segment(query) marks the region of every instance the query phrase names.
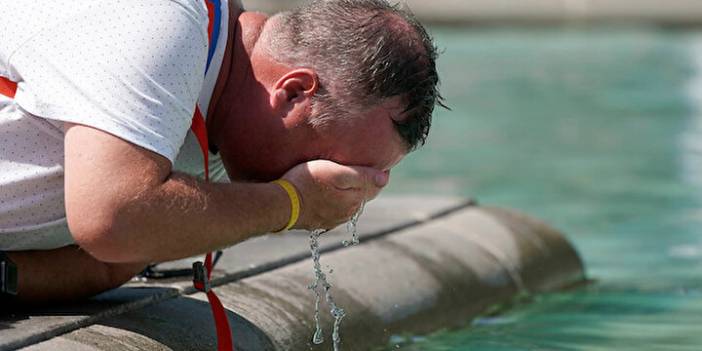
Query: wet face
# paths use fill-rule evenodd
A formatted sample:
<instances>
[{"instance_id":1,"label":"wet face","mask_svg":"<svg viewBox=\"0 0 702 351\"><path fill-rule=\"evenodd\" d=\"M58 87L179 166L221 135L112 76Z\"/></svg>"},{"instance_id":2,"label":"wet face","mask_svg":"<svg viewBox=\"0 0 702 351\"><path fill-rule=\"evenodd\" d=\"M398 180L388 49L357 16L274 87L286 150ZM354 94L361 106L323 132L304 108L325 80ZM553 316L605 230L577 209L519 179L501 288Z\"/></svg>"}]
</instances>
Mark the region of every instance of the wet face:
<instances>
[{"instance_id":1,"label":"wet face","mask_svg":"<svg viewBox=\"0 0 702 351\"><path fill-rule=\"evenodd\" d=\"M264 127L239 123L237 130L248 131L228 140L230 143L225 149L237 151L223 153L224 164L231 178L240 181L269 181L279 178L292 167L311 160L323 159L346 165L371 167L388 172L407 154L407 145L396 130L392 120L403 111L396 102L389 102L352 116L345 120L331 122L323 126L313 127L308 123L298 123L309 119L312 112L308 109L301 112L305 118L295 118L271 119L279 122Z\"/></svg>"},{"instance_id":2,"label":"wet face","mask_svg":"<svg viewBox=\"0 0 702 351\"><path fill-rule=\"evenodd\" d=\"M318 158L327 159L341 164L372 167L380 170L389 172L391 168L398 164L407 153L407 145L396 130L393 123L401 114L402 110L399 99L391 99L380 105L376 106L356 115L351 116L346 120L336 121L320 128L321 142Z\"/></svg>"},{"instance_id":3,"label":"wet face","mask_svg":"<svg viewBox=\"0 0 702 351\"><path fill-rule=\"evenodd\" d=\"M262 182L275 180L297 165L312 160L323 159L346 165L366 166L389 172L407 153L407 146L393 125L393 119L402 114L400 99L389 99L383 103L353 115L315 127L311 121L316 113L313 100L319 86L317 74L313 69L289 67L274 60L263 51L255 51L250 57L251 67L248 79L240 79L235 86L243 86L236 92L223 97L222 101L227 102L218 124L213 130L216 135L216 145L220 151L225 168L232 180Z\"/></svg>"}]
</instances>

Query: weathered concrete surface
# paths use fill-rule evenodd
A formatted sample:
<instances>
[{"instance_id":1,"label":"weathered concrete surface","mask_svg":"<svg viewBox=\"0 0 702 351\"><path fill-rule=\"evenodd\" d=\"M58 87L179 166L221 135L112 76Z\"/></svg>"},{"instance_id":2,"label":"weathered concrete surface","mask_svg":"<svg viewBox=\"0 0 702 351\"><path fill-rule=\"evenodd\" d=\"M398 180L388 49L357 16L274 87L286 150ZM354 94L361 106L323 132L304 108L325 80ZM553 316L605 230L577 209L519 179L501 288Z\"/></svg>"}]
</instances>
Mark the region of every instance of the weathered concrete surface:
<instances>
[{"instance_id":1,"label":"weathered concrete surface","mask_svg":"<svg viewBox=\"0 0 702 351\"><path fill-rule=\"evenodd\" d=\"M342 325L343 350L365 350L384 343L392 333L407 331L424 332L465 322L491 304L508 301L519 291L538 292L555 289L584 280L583 267L575 252L561 235L540 222L503 210L471 207L459 199L416 198L383 198L369 205L359 225L363 237L361 246L339 249L343 230L328 234L324 239L322 265L335 269L330 278L337 301L348 313ZM0 351L25 346L27 350L213 350L216 344L209 307L203 294L194 292L185 280L138 283L105 294L85 304L52 311L30 311L10 318L0 317ZM313 278L306 233L290 233L282 236L260 238L229 249L218 268L217 292L228 309L238 350L283 350L330 349L329 342L320 347L311 347L309 341L313 332L313 297L307 287ZM331 325L328 313L322 315L328 341ZM189 261L168 264L173 267L189 265Z\"/></svg>"},{"instance_id":2,"label":"weathered concrete surface","mask_svg":"<svg viewBox=\"0 0 702 351\"><path fill-rule=\"evenodd\" d=\"M324 264L334 268L332 283L337 302L348 311L342 329L345 350L368 350L375 346L385 344L391 334L409 331L422 333L444 327L460 325L493 304L507 301L519 291L539 292L561 287L583 279L582 266L575 253L559 234L541 224L511 213L489 209L466 209L451 215L351 249L334 252L324 258ZM311 278L309 262L301 262L262 275L224 286L220 290L234 310L269 335L275 350L329 349L329 344L311 348L313 301L307 287ZM323 317L328 339L332 321L327 312ZM505 220L518 222L511 229Z\"/></svg>"},{"instance_id":3,"label":"weathered concrete surface","mask_svg":"<svg viewBox=\"0 0 702 351\"><path fill-rule=\"evenodd\" d=\"M422 21L429 23L479 24L484 23L541 23L564 22L635 22L677 25L702 25L702 1L695 0L533 0L403 0L398 2L407 4ZM243 1L247 9L272 13L291 8L303 0L279 1L275 0Z\"/></svg>"}]
</instances>

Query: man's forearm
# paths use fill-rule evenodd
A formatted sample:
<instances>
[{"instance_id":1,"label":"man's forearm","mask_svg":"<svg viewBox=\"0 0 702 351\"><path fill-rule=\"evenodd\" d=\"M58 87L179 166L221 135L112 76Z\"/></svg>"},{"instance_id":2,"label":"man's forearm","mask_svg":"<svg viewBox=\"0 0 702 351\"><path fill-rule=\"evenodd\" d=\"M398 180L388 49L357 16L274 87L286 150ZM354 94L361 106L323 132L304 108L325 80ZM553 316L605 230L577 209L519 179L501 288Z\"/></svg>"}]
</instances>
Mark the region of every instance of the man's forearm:
<instances>
[{"instance_id":1,"label":"man's forearm","mask_svg":"<svg viewBox=\"0 0 702 351\"><path fill-rule=\"evenodd\" d=\"M138 263L124 264L110 264L99 261L76 246L70 246L54 250L40 251L7 252L8 256L17 264L19 274L18 291L17 297L20 302L33 303L49 303L55 301L78 300L121 285L143 269L147 265Z\"/></svg>"},{"instance_id":2,"label":"man's forearm","mask_svg":"<svg viewBox=\"0 0 702 351\"><path fill-rule=\"evenodd\" d=\"M162 185L140 191L118 208L104 226L98 226L104 233L90 233L82 239L79 233L76 238L80 245L101 261L112 262L154 262L183 258L235 244L254 236L283 228L289 217L289 205L286 193L275 184L261 183L206 183L186 175L174 173Z\"/></svg>"}]
</instances>

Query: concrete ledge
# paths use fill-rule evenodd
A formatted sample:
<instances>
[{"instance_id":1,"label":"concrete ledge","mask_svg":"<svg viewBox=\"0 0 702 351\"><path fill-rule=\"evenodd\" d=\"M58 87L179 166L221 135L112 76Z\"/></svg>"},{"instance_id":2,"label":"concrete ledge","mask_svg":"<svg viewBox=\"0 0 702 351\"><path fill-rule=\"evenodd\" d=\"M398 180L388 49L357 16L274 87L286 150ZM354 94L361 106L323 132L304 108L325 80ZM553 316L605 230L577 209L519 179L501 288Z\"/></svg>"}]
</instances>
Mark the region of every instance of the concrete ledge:
<instances>
[{"instance_id":1,"label":"concrete ledge","mask_svg":"<svg viewBox=\"0 0 702 351\"><path fill-rule=\"evenodd\" d=\"M395 223L395 230L379 229L371 233L366 232L361 245L343 249L328 243L324 246L329 252L322 256L322 266L334 268L330 280L337 303L348 312L341 329L343 350L366 350L386 343L392 333L409 332L421 333L465 323L491 305L509 301L519 292L537 293L561 288L584 281L583 266L575 251L560 234L541 222L511 211L469 206L462 201L428 202L433 206L422 205L422 198L383 201L367 210L368 217L373 218L373 213L385 213L383 222ZM117 290L111 294L123 295L125 289L133 294L143 293L143 289L157 290L166 295L175 289L178 293L134 307L92 318L81 328L66 330L45 341L3 343L6 332L0 329L0 350L22 345L27 350L214 350L216 345L209 307L203 294L193 292L184 281L160 283L161 288L140 284ZM215 289L230 313L237 350L285 350L330 349L331 318L328 313L322 313L326 344L313 347L310 342L313 332L313 296L307 288L312 279L310 259L298 262L289 259L277 268L268 269L242 278L231 278L237 271L226 264ZM300 243L308 238L303 233L291 233L287 239ZM419 213L408 217L410 207ZM330 233L330 238L338 242L339 238ZM112 301L109 295L102 300Z\"/></svg>"},{"instance_id":2,"label":"concrete ledge","mask_svg":"<svg viewBox=\"0 0 702 351\"><path fill-rule=\"evenodd\" d=\"M332 283L337 302L349 312L342 325L343 350L367 350L386 343L391 334L406 332L426 333L440 328L461 325L493 304L508 301L519 292L544 292L583 280L582 266L575 253L559 234L543 225L512 213L494 209L467 209L444 218L352 249L335 252L324 257L324 264L335 268ZM275 350L302 350L311 348L313 302L307 287L310 277L310 264L304 262L226 286L219 290L233 298L228 301L237 313L260 328L269 338ZM327 313L323 318L328 340L332 319ZM259 350L254 345L241 345L240 350ZM328 343L318 349L329 349Z\"/></svg>"}]
</instances>

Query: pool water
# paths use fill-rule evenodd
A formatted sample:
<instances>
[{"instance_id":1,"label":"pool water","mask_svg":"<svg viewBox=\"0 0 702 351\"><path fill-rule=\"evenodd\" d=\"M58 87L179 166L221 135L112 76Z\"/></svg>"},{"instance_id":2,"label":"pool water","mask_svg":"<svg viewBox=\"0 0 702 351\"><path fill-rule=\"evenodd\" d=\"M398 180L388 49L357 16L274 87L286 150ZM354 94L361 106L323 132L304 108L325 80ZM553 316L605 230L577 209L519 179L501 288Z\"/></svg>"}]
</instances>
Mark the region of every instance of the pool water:
<instances>
[{"instance_id":1,"label":"pool water","mask_svg":"<svg viewBox=\"0 0 702 351\"><path fill-rule=\"evenodd\" d=\"M577 28L435 28L433 34L444 52L439 63L446 100L453 111L439 110L429 143L394 170L389 193L461 194L478 198L482 203L516 208L543 219L565 232L580 252L594 284L572 291L547 294L498 315L466 321L466 329L441 331L431 335L402 335L394 337L387 350L702 350L702 32L641 27Z\"/></svg>"}]
</instances>

